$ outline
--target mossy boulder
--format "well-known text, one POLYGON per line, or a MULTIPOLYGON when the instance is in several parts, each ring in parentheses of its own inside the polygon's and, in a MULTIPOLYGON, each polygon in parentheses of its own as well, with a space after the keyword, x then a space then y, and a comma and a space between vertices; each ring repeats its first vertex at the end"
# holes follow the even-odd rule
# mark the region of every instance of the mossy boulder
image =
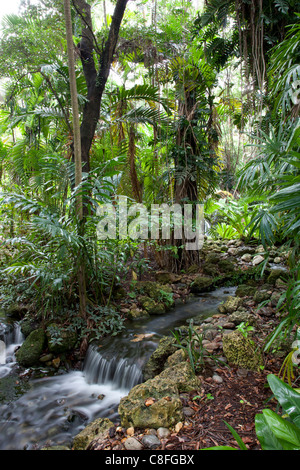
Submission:
POLYGON ((212 277, 201 276, 197 276, 191 284, 190 289, 192 293, 201 293, 210 291, 214 289, 214 281, 212 277))
POLYGON ((245 337, 238 331, 233 331, 223 336, 223 351, 228 361, 228 363, 233 365, 250 370, 259 371, 263 365, 263 361, 261 352, 256 348, 249 337, 245 337))
POLYGON ((29 367, 37 364, 46 344, 46 338, 45 331, 41 328, 31 332, 25 340, 19 349, 16 353, 16 358, 19 364, 25 367, 29 367))
POLYGON ((241 285, 237 287, 235 294, 238 297, 252 297, 255 293, 257 289, 253 286, 245 284, 241 284, 241 285))
POLYGON ((139 301, 143 309, 150 315, 157 315, 164 314, 166 311, 165 305, 161 302, 157 302, 153 299, 151 297, 145 296, 141 296, 140 298, 139 296, 139 301))
POLYGON ((99 418, 89 424, 78 434, 74 437, 73 442, 73 450, 86 450, 87 446, 95 439, 103 439, 108 437, 109 429, 114 427, 114 423, 107 418, 99 418))
POLYGON ((157 429, 161 427, 168 428, 183 420, 182 403, 179 396, 178 386, 165 378, 156 377, 147 381, 132 388, 128 395, 122 398, 119 405, 118 410, 122 427, 146 428, 152 428, 157 429))
POLYGON ((160 340, 156 349, 152 354, 147 362, 143 368, 143 375, 145 380, 153 378, 160 373, 163 369, 166 361, 168 357, 177 351, 177 348, 174 343, 174 339, 170 337, 165 336, 160 340))
POLYGON ((218 308, 219 312, 223 314, 232 313, 237 310, 238 310, 242 303, 242 299, 240 297, 228 296, 224 303, 220 305, 219 306, 218 308))

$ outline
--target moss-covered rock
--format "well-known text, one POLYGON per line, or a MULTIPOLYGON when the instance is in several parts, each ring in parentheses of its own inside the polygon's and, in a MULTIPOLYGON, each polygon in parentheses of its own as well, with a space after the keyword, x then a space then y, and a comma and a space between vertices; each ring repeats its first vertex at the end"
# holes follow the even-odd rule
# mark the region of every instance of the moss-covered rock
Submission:
POLYGON ((214 286, 214 281, 212 277, 201 276, 197 276, 191 284, 190 289, 192 293, 200 293, 207 292, 213 290, 214 286))
POLYGON ((241 285, 237 287, 235 294, 238 297, 244 297, 248 296, 251 297, 255 294, 256 290, 256 287, 249 285, 245 284, 241 284, 241 285))
POLYGON ((242 303, 242 299, 240 297, 228 296, 225 302, 218 307, 219 312, 223 314, 232 313, 238 309, 242 303))
POLYGON ((263 365, 263 361, 261 353, 252 343, 249 337, 245 337, 238 331, 235 331, 223 336, 223 351, 229 363, 249 370, 259 371, 263 365))
POLYGON ((150 315, 157 315, 164 314, 166 311, 165 305, 161 302, 157 302, 153 299, 147 296, 141 296, 140 298, 139 296, 139 301, 143 309, 150 315))
POLYGON ((174 343, 174 339, 168 336, 161 338, 158 345, 156 349, 152 354, 146 364, 144 365, 143 372, 144 379, 147 380, 153 378, 160 373, 163 369, 166 361, 168 357, 177 351, 177 349, 174 343))
POLYGON ((233 323, 236 325, 238 325, 242 323, 248 323, 249 326, 255 326, 256 324, 256 319, 254 315, 250 313, 245 309, 243 308, 239 308, 239 309, 228 316, 228 321, 233 323))
POLYGON ((122 398, 119 405, 118 410, 122 427, 151 428, 157 429, 161 427, 168 428, 183 420, 182 404, 179 395, 177 386, 164 378, 156 377, 133 387, 127 396, 122 398))
POLYGON ((115 426, 109 419, 105 418, 99 418, 89 424, 78 434, 74 437, 73 442, 73 450, 86 450, 87 446, 96 438, 101 439, 108 437, 109 429, 115 426))
POLYGON ((31 332, 25 340, 19 349, 16 353, 16 358, 19 364, 25 367, 29 367, 34 365, 38 363, 40 357, 43 352, 46 342, 46 337, 45 333, 43 329, 38 329, 31 332))
POLYGON ((166 380, 172 384, 176 384, 177 388, 180 393, 186 392, 190 392, 196 390, 201 386, 201 382, 199 378, 195 374, 189 362, 183 361, 168 367, 161 372, 158 377, 166 380))

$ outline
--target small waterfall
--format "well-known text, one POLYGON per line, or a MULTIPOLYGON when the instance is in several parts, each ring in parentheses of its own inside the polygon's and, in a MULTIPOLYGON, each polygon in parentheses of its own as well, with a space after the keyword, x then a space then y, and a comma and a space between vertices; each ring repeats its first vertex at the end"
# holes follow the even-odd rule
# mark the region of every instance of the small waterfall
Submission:
POLYGON ((84 365, 83 372, 88 383, 101 384, 110 385, 113 389, 128 390, 142 381, 142 373, 135 363, 130 363, 128 359, 113 357, 109 359, 104 357, 96 350, 96 346, 92 345, 88 349, 84 365))
POLYGON ((22 344, 24 340, 24 337, 21 331, 20 323, 16 322, 12 325, 8 325, 1 323, 0 328, 0 378, 2 378, 10 373, 11 369, 16 361, 15 356, 15 352, 16 348, 22 344))

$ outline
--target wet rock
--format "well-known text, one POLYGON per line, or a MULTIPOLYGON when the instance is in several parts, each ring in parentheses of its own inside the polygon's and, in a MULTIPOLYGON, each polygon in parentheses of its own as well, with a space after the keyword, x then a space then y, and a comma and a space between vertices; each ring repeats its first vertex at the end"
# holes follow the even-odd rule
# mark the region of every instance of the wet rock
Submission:
POLYGON ((253 298, 253 299, 256 303, 260 303, 269 300, 272 294, 272 292, 264 289, 260 289, 262 290, 257 290, 253 298))
POLYGON ((286 269, 278 267, 272 269, 271 270, 267 279, 267 282, 274 285, 279 278, 284 279, 288 278, 287 277, 287 273, 286 269))
POLYGON ((241 285, 237 287, 235 294, 237 296, 242 298, 243 297, 249 296, 250 297, 254 295, 256 291, 256 287, 244 284, 241 284, 241 285))

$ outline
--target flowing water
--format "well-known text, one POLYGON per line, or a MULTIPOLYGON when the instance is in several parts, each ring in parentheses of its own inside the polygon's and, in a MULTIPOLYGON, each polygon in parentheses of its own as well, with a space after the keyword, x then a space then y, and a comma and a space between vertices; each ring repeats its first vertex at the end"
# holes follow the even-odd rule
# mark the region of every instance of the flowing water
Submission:
MULTIPOLYGON (((185 305, 178 306, 166 315, 160 316, 151 316, 150 319, 131 322, 127 325, 126 331, 114 337, 107 338, 99 344, 90 345, 81 371, 71 371, 54 376, 30 380, 29 389, 22 396, 0 405, 0 450, 14 450, 37 449, 43 446, 63 445, 71 446, 73 437, 83 429, 87 423, 99 417, 106 417, 117 422, 118 416, 117 410, 120 399, 127 394, 131 388, 142 381, 142 366, 156 348, 161 337, 192 318, 200 315, 205 318, 217 312, 217 307, 226 297, 234 292, 234 288, 225 288, 206 294, 185 305)), ((23 340, 18 323, 11 329, 0 323, 0 381, 5 379, 16 366, 14 351, 23 340)))

